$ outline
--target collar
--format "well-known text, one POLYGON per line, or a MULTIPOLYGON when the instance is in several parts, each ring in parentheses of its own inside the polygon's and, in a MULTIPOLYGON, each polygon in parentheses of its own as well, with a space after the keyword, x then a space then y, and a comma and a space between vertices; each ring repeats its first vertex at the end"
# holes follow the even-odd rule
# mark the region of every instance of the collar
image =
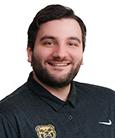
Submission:
POLYGON ((28 79, 27 83, 30 90, 38 95, 40 99, 41 99, 49 105, 56 111, 57 111, 64 107, 64 105, 68 104, 72 107, 74 108, 76 106, 77 102, 77 93, 76 88, 74 82, 74 80, 72 83, 70 93, 68 97, 68 100, 65 102, 61 100, 55 96, 53 95, 43 87, 37 82, 33 79, 33 75, 32 72, 31 72, 28 79))

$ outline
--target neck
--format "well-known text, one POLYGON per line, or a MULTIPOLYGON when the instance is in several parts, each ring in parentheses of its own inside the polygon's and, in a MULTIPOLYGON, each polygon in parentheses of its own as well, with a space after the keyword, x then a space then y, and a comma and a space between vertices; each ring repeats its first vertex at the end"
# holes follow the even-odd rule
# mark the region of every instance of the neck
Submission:
POLYGON ((61 88, 54 88, 45 84, 38 79, 35 74, 33 74, 33 78, 43 87, 50 92, 50 93, 58 98, 63 101, 66 101, 68 97, 70 90, 71 84, 68 85, 61 88))

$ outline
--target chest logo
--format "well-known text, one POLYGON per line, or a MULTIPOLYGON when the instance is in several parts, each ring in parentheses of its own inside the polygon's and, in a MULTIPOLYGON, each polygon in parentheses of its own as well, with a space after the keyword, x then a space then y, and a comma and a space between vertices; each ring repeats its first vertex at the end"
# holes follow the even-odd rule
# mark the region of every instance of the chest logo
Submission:
POLYGON ((110 120, 107 122, 99 122, 99 124, 108 125, 112 125, 112 121, 110 120))
POLYGON ((49 125, 40 125, 36 126, 35 130, 36 130, 38 138, 56 138, 56 132, 55 127, 51 124, 47 124, 49 125))

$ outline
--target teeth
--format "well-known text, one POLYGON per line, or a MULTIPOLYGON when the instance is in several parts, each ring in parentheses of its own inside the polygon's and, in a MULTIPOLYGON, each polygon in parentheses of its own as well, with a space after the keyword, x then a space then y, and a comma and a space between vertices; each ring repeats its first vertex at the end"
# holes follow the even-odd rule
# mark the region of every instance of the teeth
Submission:
POLYGON ((62 67, 63 66, 67 66, 69 64, 53 64, 53 66, 57 66, 62 67))
POLYGON ((63 67, 63 66, 67 66, 69 63, 57 63, 55 64, 51 63, 52 66, 63 67))

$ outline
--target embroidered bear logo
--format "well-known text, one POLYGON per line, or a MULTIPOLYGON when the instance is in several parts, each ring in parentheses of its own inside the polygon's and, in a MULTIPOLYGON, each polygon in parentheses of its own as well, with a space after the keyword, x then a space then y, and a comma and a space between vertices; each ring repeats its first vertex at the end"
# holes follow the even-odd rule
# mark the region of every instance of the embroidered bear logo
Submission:
POLYGON ((47 124, 49 125, 40 125, 36 126, 35 130, 36 130, 38 138, 56 138, 56 132, 55 127, 51 124, 47 124))

